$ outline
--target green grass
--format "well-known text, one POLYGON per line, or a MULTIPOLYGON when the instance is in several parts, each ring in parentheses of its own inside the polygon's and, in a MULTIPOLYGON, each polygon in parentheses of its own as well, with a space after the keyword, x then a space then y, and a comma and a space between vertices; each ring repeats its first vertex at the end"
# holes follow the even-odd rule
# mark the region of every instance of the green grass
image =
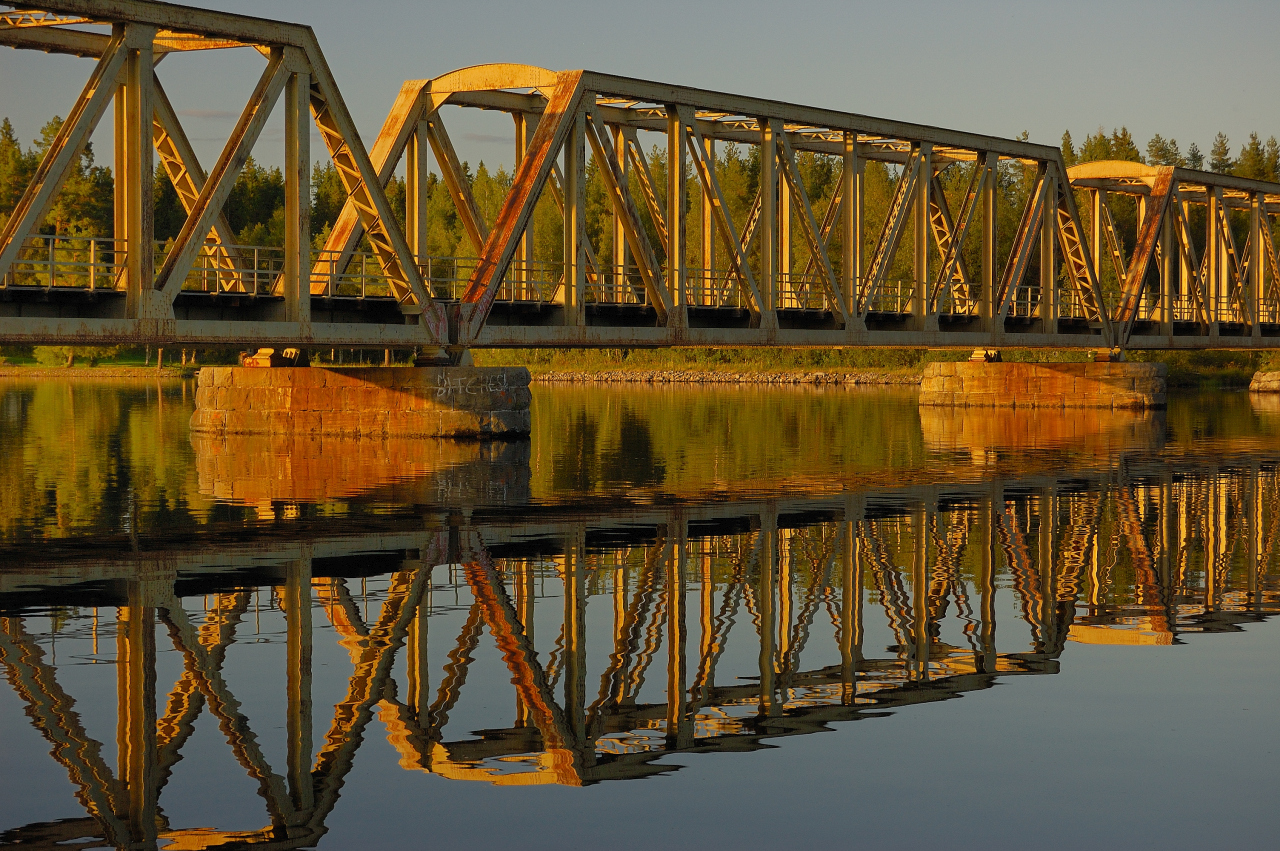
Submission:
MULTIPOLYGON (((526 366, 535 374, 555 371, 592 372, 613 370, 747 372, 882 371, 910 374, 922 372, 926 363, 966 360, 970 351, 914 349, 846 348, 702 348, 654 349, 493 349, 472 351, 477 366, 526 366)), ((1171 387, 1229 388, 1247 386, 1255 371, 1280 370, 1280 352, 1190 351, 1186 352, 1132 351, 1126 356, 1136 362, 1157 362, 1167 364, 1171 387)), ((156 365, 155 349, 148 360, 144 347, 75 347, 75 367, 139 367, 156 365)), ((0 364, 58 367, 66 364, 67 347, 0 346, 0 364)), ((1004 350, 1003 359, 1013 362, 1078 362, 1090 359, 1091 350, 1004 350)), ((239 353, 231 349, 199 349, 196 365, 235 364, 239 353)), ((165 367, 180 366, 182 346, 165 348, 165 367)), ((330 350, 313 350, 313 364, 328 365, 330 350)), ((393 350, 396 365, 410 364, 411 351, 393 350)), ((367 351, 363 360, 371 365, 382 364, 382 351, 367 351)), ((342 361, 351 366, 359 359, 347 350, 342 361)))

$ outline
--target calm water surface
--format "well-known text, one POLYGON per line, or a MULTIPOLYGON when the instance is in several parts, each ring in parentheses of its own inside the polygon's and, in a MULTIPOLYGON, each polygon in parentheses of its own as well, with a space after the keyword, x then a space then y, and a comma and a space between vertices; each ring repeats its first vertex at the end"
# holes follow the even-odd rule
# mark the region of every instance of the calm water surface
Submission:
POLYGON ((1239 393, 1175 397, 1161 414, 921 411, 911 393, 874 391, 537 388, 532 441, 506 444, 190 437, 191 383, 6 382, 0 396, 0 845, 33 848, 321 848, 548 847, 1185 848, 1274 845, 1274 793, 1280 772, 1280 478, 1280 407, 1239 393))

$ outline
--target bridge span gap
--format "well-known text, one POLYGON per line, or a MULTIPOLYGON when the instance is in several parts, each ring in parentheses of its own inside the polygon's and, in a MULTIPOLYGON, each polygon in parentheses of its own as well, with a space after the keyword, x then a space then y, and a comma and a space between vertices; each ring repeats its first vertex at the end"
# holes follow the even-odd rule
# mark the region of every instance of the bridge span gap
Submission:
POLYGON ((22 344, 415 348, 443 350, 458 364, 470 347, 846 346, 975 349, 1274 349, 1280 344, 1280 270, 1273 235, 1280 185, 1185 169, 1096 161, 1068 168, 1054 146, 586 71, 491 63, 405 84, 371 148, 363 144, 314 34, 307 26, 141 0, 40 0, 0 15, 0 45, 94 58, 94 70, 0 235, 0 342, 22 344), (205 171, 156 73, 161 57, 227 49, 263 70, 217 163, 205 171), (281 247, 238 245, 222 209, 274 110, 283 114, 286 212, 281 247), (111 234, 47 234, 46 217, 97 125, 114 115, 114 225, 111 234), (508 114, 515 162, 512 185, 493 212, 481 210, 445 125, 460 108, 508 114), (313 123, 345 187, 348 198, 322 248, 312 247, 310 141, 313 123), (466 235, 457 256, 431 256, 426 207, 434 167, 466 235), (151 199, 157 164, 172 180, 187 217, 177 238, 157 244, 151 199), (731 146, 759 157, 755 197, 734 195, 726 170, 731 146), (406 175, 406 223, 401 226, 384 189, 403 161, 406 175), (608 222, 588 228, 588 177, 602 187, 608 222), (822 156, 835 173, 831 191, 819 193, 805 163, 822 156), (873 173, 890 199, 879 213, 864 203, 873 173), (560 240, 533 239, 533 222, 547 220, 563 233, 560 240))

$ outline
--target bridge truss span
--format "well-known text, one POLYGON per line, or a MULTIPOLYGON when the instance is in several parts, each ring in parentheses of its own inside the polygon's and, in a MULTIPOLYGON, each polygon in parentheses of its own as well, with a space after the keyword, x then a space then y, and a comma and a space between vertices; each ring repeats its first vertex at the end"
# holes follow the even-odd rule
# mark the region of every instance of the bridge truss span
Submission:
POLYGON ((373 146, 365 150, 310 27, 141 0, 45 0, 0 12, 0 45, 95 58, 96 67, 22 199, 0 231, 0 340, 19 343, 165 343, 449 348, 455 355, 468 347, 853 346, 981 348, 1250 348, 1271 346, 1280 333, 1280 293, 1270 222, 1280 185, 1128 164, 1093 163, 1068 170, 1057 147, 588 71, 492 63, 405 83, 373 146), (154 68, 163 56, 230 49, 266 67, 213 169, 202 168, 154 68), (278 102, 284 103, 286 209, 284 246, 240 246, 222 211, 232 186, 278 102), (112 234, 52 234, 45 218, 87 140, 114 103, 115 216, 112 234), (508 114, 515 171, 503 197, 480 206, 445 124, 461 109, 508 114), (321 248, 312 246, 309 127, 313 121, 344 184, 348 200, 321 248), (427 222, 435 169, 466 237, 450 256, 432 256, 427 222), (177 239, 157 244, 150 206, 156 162, 171 179, 188 216, 177 239), (407 199, 403 226, 385 188, 403 164, 407 199), (748 169, 729 181, 730 150, 748 169), (814 163, 831 175, 820 187, 814 163))

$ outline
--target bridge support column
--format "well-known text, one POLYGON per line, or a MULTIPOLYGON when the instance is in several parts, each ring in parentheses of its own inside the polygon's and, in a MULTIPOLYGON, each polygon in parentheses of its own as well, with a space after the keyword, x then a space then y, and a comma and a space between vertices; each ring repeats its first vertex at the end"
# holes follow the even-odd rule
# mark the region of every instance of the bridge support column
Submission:
POLYGON ((530 433, 529 374, 525 368, 443 367, 393 367, 352 369, 213 367, 200 370, 191 427, 194 432, 213 434, 285 434, 347 436, 509 439, 530 433))

